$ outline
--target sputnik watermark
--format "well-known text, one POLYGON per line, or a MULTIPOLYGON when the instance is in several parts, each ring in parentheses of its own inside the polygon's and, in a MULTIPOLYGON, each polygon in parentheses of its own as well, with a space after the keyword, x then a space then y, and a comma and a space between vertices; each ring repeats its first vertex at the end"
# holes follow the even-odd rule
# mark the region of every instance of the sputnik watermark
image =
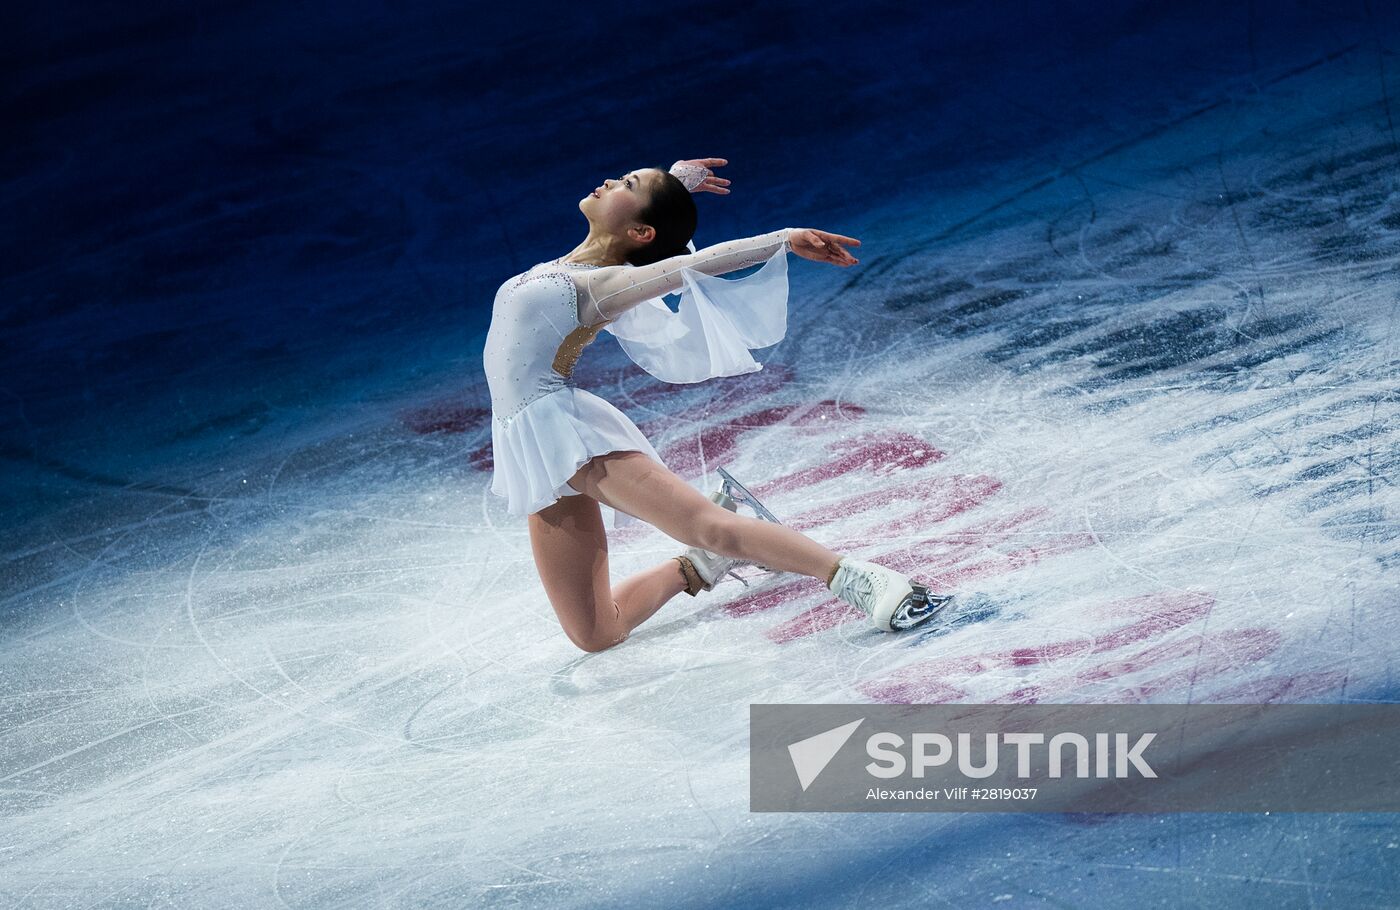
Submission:
POLYGON ((851 722, 789 745, 788 750, 801 787, 805 791, 828 764, 863 721, 862 719, 851 722))
MULTIPOLYGON (((1027 732, 982 734, 980 763, 974 753, 973 734, 914 733, 908 740, 909 757, 905 756, 906 739, 897 733, 877 732, 865 738, 865 752, 872 760, 863 767, 871 776, 887 780, 908 775, 921 780, 929 770, 955 763, 959 773, 974 780, 996 776, 1003 746, 1015 748, 1015 776, 1026 780, 1033 776, 1033 748, 1045 747, 1049 778, 1059 779, 1068 771, 1078 778, 1125 778, 1134 773, 1146 779, 1158 776, 1144 758, 1144 752, 1157 735, 1154 731, 1137 735, 1096 733, 1091 744, 1088 737, 1070 731, 1047 736, 1043 733, 1027 732)), ((788 751, 802 791, 806 791, 865 720, 861 718, 788 745, 788 751)), ((940 800, 950 801, 1036 798, 1038 787, 958 787, 903 789, 868 788, 865 799, 940 800)))
POLYGON ((755 811, 1038 811, 1141 812, 1200 811, 1400 811, 1400 705, 1139 705, 929 706, 751 705, 751 808, 755 811))
POLYGON ((901 789, 893 790, 871 787, 866 794, 866 800, 941 800, 946 803, 951 803, 972 800, 1034 800, 1040 788, 1011 788, 949 787, 934 789, 923 787, 916 789, 901 789))
POLYGON ((1032 777, 1032 747, 1046 746, 1049 778, 1059 778, 1065 775, 1065 752, 1073 754, 1072 775, 1082 778, 1126 778, 1133 772, 1145 778, 1156 778, 1156 774, 1143 758, 1143 752, 1158 735, 1154 732, 1141 733, 1129 747, 1130 733, 1094 733, 1094 771, 1090 771, 1091 747, 1088 738, 1078 733, 1066 732, 1052 735, 1047 745, 1045 733, 983 733, 980 764, 974 752, 972 733, 958 733, 955 740, 941 733, 916 733, 912 735, 911 754, 907 761, 902 751, 906 741, 897 733, 878 733, 867 738, 867 753, 874 760, 865 766, 870 775, 881 778, 897 778, 909 773, 916 778, 923 778, 928 769, 946 766, 955 758, 958 772, 969 778, 980 779, 996 776, 999 769, 1000 746, 1014 746, 1016 751, 1016 776, 1023 779, 1032 777))

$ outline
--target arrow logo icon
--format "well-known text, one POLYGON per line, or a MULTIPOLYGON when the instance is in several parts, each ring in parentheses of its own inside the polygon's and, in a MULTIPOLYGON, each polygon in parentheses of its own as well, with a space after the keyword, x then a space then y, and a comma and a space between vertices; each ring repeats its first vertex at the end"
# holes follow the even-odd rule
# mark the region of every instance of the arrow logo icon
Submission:
POLYGON ((804 792, 835 756, 864 720, 862 718, 789 745, 788 750, 801 786, 804 792))

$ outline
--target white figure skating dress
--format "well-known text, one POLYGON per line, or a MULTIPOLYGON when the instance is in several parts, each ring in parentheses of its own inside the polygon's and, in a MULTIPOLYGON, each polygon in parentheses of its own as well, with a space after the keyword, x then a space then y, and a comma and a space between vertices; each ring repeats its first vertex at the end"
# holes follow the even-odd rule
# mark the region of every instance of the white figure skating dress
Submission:
MULTIPOLYGON (((483 359, 492 405, 493 493, 506 498, 508 513, 521 516, 539 511, 564 496, 577 494, 567 481, 591 457, 615 451, 639 451, 660 462, 658 454, 634 423, 613 405, 573 384, 571 374, 580 352, 605 328, 616 336, 625 353, 648 372, 665 382, 688 383, 761 370, 749 351, 777 343, 786 334, 788 295, 786 257, 790 228, 723 243, 646 266, 586 266, 557 260, 541 263, 502 284, 496 294, 483 359), (741 280, 714 277, 760 263, 764 266, 741 280), (674 313, 661 298, 679 292, 680 305, 674 313)), ((611 523, 614 528, 636 523, 634 517, 614 512, 611 523)))

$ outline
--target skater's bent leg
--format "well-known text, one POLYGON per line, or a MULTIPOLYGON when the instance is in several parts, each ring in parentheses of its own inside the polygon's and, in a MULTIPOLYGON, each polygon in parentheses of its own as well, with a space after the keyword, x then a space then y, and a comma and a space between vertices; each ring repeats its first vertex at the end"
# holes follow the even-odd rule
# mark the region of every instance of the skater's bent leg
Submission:
POLYGON ((597 456, 579 469, 570 482, 574 488, 603 503, 641 519, 682 543, 780 570, 799 573, 826 581, 841 556, 793 529, 767 521, 738 515, 716 504, 665 467, 644 453, 627 451, 597 456))
POLYGON ((608 581, 607 539, 597 505, 584 496, 568 496, 529 516, 527 520, 533 554, 545 592, 566 634, 574 644, 587 651, 602 650, 620 639, 608 581))
POLYGON ((685 580, 674 560, 629 577, 614 590, 609 585, 607 539, 597 502, 587 496, 568 496, 527 517, 532 549, 544 589, 568 638, 584 651, 601 651, 626 639, 630 631, 658 610, 666 602, 685 589, 685 580))
POLYGON ((677 560, 669 559, 664 562, 634 574, 621 581, 612 588, 613 594, 623 625, 631 631, 655 613, 662 606, 685 589, 686 582, 677 560))

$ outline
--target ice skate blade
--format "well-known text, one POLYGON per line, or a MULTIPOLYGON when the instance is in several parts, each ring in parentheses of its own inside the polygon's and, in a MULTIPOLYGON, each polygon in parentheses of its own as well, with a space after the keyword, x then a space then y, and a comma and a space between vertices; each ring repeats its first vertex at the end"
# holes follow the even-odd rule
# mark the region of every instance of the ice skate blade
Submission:
POLYGON ((952 595, 933 595, 926 586, 913 583, 911 594, 903 600, 890 619, 890 631, 902 631, 913 628, 927 621, 940 613, 953 599, 952 595))
MULTIPOLYGON (((737 512, 737 503, 747 505, 759 518, 777 524, 781 524, 780 520, 769 510, 748 490, 724 468, 720 467, 716 468, 722 479, 722 487, 710 498, 732 511, 737 512)), ((773 575, 783 574, 778 570, 759 564, 755 564, 756 568, 773 575)))
POLYGON ((781 524, 780 520, 775 516, 749 491, 722 467, 717 469, 723 481, 722 493, 730 498, 736 503, 741 503, 750 507, 760 518, 775 523, 781 524))

